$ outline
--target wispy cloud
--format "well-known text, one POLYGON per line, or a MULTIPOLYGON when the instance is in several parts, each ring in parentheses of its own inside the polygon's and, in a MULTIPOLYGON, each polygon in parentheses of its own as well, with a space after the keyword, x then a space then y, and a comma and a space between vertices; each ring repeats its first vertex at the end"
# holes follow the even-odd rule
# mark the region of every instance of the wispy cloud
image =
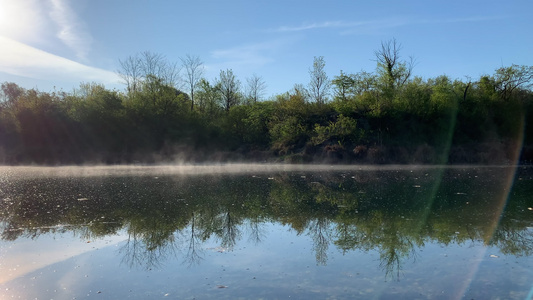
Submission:
POLYGON ((375 20, 353 21, 328 21, 304 24, 297 26, 281 26, 277 28, 268 30, 266 31, 280 33, 300 32, 323 29, 324 30, 337 30, 339 34, 343 35, 359 33, 373 33, 384 28, 391 28, 406 25, 408 21, 400 18, 395 18, 391 19, 375 20))
POLYGON ((211 52, 211 56, 215 59, 240 64, 247 64, 260 65, 265 64, 271 61, 267 54, 271 49, 272 51, 273 46, 266 43, 262 43, 260 44, 256 44, 234 47, 226 49, 218 49, 211 52))
POLYGON ((479 22, 492 21, 505 19, 508 17, 506 16, 470 16, 472 17, 458 18, 454 18, 439 20, 429 20, 426 22, 433 23, 458 23, 475 22, 479 22))
POLYGON ((276 40, 238 46, 225 49, 218 49, 211 52, 211 56, 216 63, 206 66, 210 69, 222 69, 226 66, 230 66, 240 68, 257 68, 272 62, 275 61, 275 56, 277 52, 294 41, 291 39, 278 39, 276 40))
POLYGON ((371 22, 356 22, 334 21, 326 21, 324 22, 304 24, 299 26, 282 26, 270 31, 283 32, 293 32, 310 30, 314 29, 333 28, 342 28, 355 27, 368 24, 371 22))
POLYGON ((88 66, 38 49, 5 37, 0 36, 0 66, 1 71, 9 74, 31 78, 46 80, 57 80, 78 83, 84 81, 94 81, 106 84, 116 84, 121 81, 117 74, 113 72, 88 66))
POLYGON ((474 16, 470 17, 445 19, 432 19, 432 20, 409 17, 401 17, 389 19, 370 20, 360 21, 329 21, 310 23, 294 26, 281 26, 267 31, 280 33, 285 32, 296 32, 320 29, 339 29, 341 34, 354 34, 352 33, 374 32, 379 29, 421 24, 457 23, 474 22, 480 22, 496 20, 506 18, 501 16, 474 16))
POLYGON ((70 6, 68 0, 50 0, 51 8, 50 16, 53 22, 57 25, 58 29, 56 36, 66 45, 72 50, 73 50, 78 58, 85 61, 90 50, 93 39, 84 22, 80 20, 74 11, 70 6))

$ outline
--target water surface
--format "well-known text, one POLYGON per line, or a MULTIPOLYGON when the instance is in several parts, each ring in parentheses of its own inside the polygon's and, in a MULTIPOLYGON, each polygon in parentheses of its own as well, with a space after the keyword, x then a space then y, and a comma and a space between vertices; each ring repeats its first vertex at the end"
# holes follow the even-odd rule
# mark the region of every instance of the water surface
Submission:
POLYGON ((533 169, 526 167, 442 167, 276 166, 241 165, 237 166, 192 166, 59 168, 0 167, 0 297, 28 299, 86 299, 307 299, 526 299, 533 294, 533 169))

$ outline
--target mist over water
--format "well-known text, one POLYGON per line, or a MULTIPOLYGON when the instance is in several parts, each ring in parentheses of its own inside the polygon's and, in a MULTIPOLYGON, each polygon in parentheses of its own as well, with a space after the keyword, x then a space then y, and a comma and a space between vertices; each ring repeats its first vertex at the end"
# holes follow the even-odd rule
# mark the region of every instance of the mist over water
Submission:
POLYGON ((449 166, 433 165, 349 165, 307 164, 275 164, 269 163, 265 164, 249 163, 224 163, 220 164, 169 164, 147 165, 96 165, 74 166, 19 166, 15 167, 7 166, 0 166, 0 173, 5 175, 39 177, 40 176, 101 176, 167 174, 165 175, 224 174, 242 174, 278 172, 293 172, 297 171, 308 172, 343 171, 381 171, 404 170, 435 169, 461 169, 470 168, 474 169, 493 168, 508 168, 511 166, 505 166, 453 165, 449 166))

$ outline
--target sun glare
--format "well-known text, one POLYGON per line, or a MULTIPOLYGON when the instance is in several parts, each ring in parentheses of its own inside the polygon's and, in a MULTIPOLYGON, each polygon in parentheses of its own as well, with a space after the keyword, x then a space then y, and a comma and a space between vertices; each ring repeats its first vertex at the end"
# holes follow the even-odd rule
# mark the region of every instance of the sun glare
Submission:
POLYGON ((5 22, 6 16, 6 7, 5 9, 4 5, 0 5, 0 29, 5 27, 6 21, 5 22))
POLYGON ((38 36, 40 30, 38 26, 42 18, 39 14, 39 12, 42 7, 38 2, 32 1, 20 1, 0 0, 0 36, 2 36, 17 40, 27 40, 38 36))
POLYGON ((0 34, 3 35, 9 35, 10 29, 13 25, 14 24, 10 24, 12 20, 11 21, 10 15, 14 14, 14 12, 9 13, 9 9, 10 5, 5 1, 0 1, 0 34))

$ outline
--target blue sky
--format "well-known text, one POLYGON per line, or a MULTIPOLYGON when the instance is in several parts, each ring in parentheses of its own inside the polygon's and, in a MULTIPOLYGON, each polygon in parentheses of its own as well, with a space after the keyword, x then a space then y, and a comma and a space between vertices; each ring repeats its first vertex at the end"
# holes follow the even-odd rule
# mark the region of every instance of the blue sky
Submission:
POLYGON ((267 84, 266 97, 288 91, 297 83, 307 84, 314 56, 324 56, 330 80, 342 70, 346 73, 375 70, 374 51, 380 47, 380 43, 394 38, 402 45, 401 55, 405 58, 412 56, 416 59, 415 75, 428 78, 444 74, 463 80, 469 76, 474 80, 485 74, 491 74, 503 64, 533 65, 533 0, 509 1, 399 1, 395 0, 381 1, 276 1, 205 1, 63 0, 0 0, 0 82, 13 81, 24 87, 50 91, 54 88, 70 91, 80 83, 93 81, 105 84, 107 88, 125 89, 115 72, 119 69, 118 60, 143 51, 163 54, 170 62, 180 62, 179 58, 188 54, 199 56, 204 63, 206 79, 214 80, 222 69, 232 69, 242 84, 254 73, 262 77, 267 84))

